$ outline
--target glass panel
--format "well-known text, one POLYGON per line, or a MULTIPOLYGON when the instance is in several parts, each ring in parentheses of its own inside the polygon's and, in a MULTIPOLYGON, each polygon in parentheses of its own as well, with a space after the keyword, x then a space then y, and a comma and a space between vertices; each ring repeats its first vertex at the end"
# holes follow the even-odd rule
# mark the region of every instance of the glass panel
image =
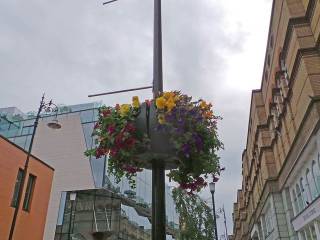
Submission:
POLYGON ((32 134, 33 130, 34 127, 32 126, 26 126, 28 127, 23 127, 22 130, 21 135, 27 135, 32 134))
POLYGON ((26 140, 25 147, 26 151, 28 149, 31 142, 32 135, 28 135, 27 137, 26 135, 26 140))
POLYGON ((83 123, 88 122, 92 122, 93 120, 93 110, 85 110, 87 111, 82 111, 80 114, 82 124, 83 123))
POLYGON ((90 159, 91 166, 93 174, 95 185, 97 187, 102 187, 105 171, 104 172, 106 157, 104 157, 97 159, 96 158, 92 156, 90 159))
POLYGON ((57 223, 57 225, 62 225, 63 221, 63 216, 65 208, 66 202, 67 193, 66 192, 62 192, 61 195, 60 203, 59 208, 57 223))
POLYGON ((27 136, 24 136, 20 137, 15 137, 14 142, 16 144, 22 148, 25 149, 25 147, 27 136))
POLYGON ((91 149, 93 146, 93 139, 92 134, 94 126, 94 123, 89 123, 85 124, 82 124, 83 129, 84 133, 85 141, 86 141, 86 145, 87 149, 91 149))

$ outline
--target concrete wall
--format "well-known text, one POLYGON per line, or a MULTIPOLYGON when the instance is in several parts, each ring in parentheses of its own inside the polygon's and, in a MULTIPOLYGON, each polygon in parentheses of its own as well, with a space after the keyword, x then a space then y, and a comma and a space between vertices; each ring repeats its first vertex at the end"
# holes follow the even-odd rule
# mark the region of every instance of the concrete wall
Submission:
POLYGON ((58 118, 59 121, 62 126, 61 129, 54 130, 47 127, 48 120, 42 120, 39 124, 36 135, 33 149, 33 153, 38 156, 55 169, 55 174, 54 176, 46 223, 44 240, 52 240, 54 237, 57 221, 61 194, 62 191, 66 191, 88 189, 94 188, 94 183, 91 168, 89 161, 83 154, 86 149, 84 136, 79 115, 75 114, 74 115, 62 116, 58 118))

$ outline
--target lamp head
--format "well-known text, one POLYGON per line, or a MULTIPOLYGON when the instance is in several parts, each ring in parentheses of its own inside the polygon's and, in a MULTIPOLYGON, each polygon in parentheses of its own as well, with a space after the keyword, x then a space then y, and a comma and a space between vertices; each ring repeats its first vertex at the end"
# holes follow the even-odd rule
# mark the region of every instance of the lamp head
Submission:
POLYGON ((215 192, 215 182, 210 182, 209 184, 210 192, 213 193, 215 192))
POLYGON ((78 195, 74 192, 71 192, 70 195, 70 201, 75 201, 76 199, 76 195, 78 195))
POLYGON ((52 120, 46 125, 50 128, 53 129, 60 129, 61 127, 61 125, 56 118, 52 120))

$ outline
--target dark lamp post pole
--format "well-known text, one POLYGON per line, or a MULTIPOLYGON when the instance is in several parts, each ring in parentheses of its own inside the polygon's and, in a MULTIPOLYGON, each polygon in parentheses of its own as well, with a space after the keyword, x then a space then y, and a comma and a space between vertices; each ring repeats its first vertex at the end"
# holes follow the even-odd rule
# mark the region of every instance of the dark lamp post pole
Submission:
MULTIPOLYGON (((43 94, 37 114, 35 119, 33 131, 27 155, 23 171, 21 183, 18 190, 17 203, 15 207, 14 213, 10 229, 8 240, 12 240, 17 220, 19 210, 21 202, 23 190, 24 189, 25 181, 28 172, 28 168, 30 159, 35 135, 39 121, 41 112, 44 110, 48 112, 53 111, 57 113, 58 109, 56 105, 52 102, 52 99, 49 103, 45 103, 44 98, 44 94, 43 94), (53 110, 52 106, 54 106, 54 110, 53 110)), ((53 129, 60 129, 61 127, 56 118, 54 120, 48 123, 48 127, 52 128, 53 129)))
MULTIPOLYGON (((166 220, 165 197, 165 164, 161 162, 154 159, 152 163, 152 240, 166 240, 166 220)), ((163 82, 162 59, 162 38, 161 15, 161 0, 154 0, 154 37, 153 60, 153 95, 155 100, 163 91, 163 82)), ((100 94, 88 95, 90 97, 113 94, 116 93, 132 91, 150 88, 151 87, 146 87, 142 88, 130 89, 125 90, 110 92, 100 94)), ((104 5, 118 1, 119 0, 109 0, 104 3, 104 5)))
MULTIPOLYGON (((166 224, 165 193, 165 167, 164 163, 154 160, 152 164, 152 240, 166 240, 166 224)), ((154 45, 153 68, 153 88, 154 100, 161 93, 163 92, 163 83, 162 60, 162 38, 161 15, 161 0, 154 0, 154 45)))
POLYGON ((209 182, 209 186, 212 197, 213 212, 214 224, 214 230, 215 240, 218 240, 217 226, 216 219, 215 203, 214 195, 215 191, 215 182, 211 182, 210 184, 209 182))

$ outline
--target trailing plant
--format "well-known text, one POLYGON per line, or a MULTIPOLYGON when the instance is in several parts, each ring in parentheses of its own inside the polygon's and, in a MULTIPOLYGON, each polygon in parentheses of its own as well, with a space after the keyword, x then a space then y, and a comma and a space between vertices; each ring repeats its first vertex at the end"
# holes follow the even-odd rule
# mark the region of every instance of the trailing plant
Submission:
POLYGON ((135 157, 136 154, 144 150, 148 144, 148 139, 146 135, 137 130, 134 124, 136 116, 140 113, 140 105, 138 99, 134 97, 132 105, 128 104, 118 105, 115 108, 103 106, 99 109, 99 117, 97 122, 94 127, 93 136, 96 137, 95 142, 97 147, 89 150, 84 153, 88 156, 92 155, 98 158, 104 156, 108 156, 108 170, 115 178, 118 183, 125 175, 129 180, 130 186, 135 187, 135 179, 136 173, 142 170, 143 165, 135 157))
POLYGON ((214 222, 213 218, 212 211, 201 198, 193 194, 188 194, 184 189, 175 188, 172 192, 173 198, 176 204, 176 209, 180 217, 180 230, 178 234, 178 240, 195 240, 193 239, 202 240, 210 240, 214 239, 214 222))
POLYGON ((174 145, 179 161, 177 168, 170 171, 168 177, 179 184, 182 189, 190 190, 189 192, 199 191, 207 184, 205 180, 210 174, 219 174, 220 170, 219 158, 216 152, 224 146, 219 139, 217 133, 217 121, 222 118, 213 114, 212 105, 202 100, 192 101, 192 98, 177 91, 164 93, 156 99, 156 104, 159 123, 159 130, 166 131, 170 137, 170 141, 174 145))

